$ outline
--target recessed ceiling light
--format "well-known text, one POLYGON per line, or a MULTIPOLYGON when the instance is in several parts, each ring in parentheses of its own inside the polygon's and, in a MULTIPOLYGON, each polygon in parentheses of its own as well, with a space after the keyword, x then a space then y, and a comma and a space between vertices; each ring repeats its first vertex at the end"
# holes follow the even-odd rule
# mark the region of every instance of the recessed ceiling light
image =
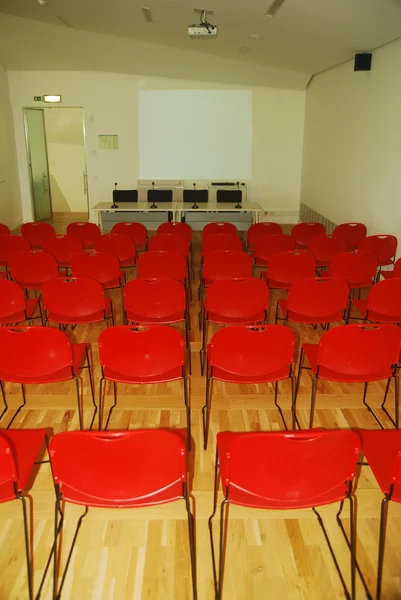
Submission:
POLYGON ((60 103, 62 100, 61 95, 43 95, 43 101, 45 102, 56 103, 60 103))
POLYGON ((269 9, 265 12, 265 16, 268 17, 274 17, 277 12, 284 2, 286 0, 274 0, 269 9))
POLYGON ((46 4, 46 0, 37 0, 37 1, 40 6, 44 6, 46 4))
POLYGON ((261 39, 261 35, 260 35, 256 33, 251 33, 250 36, 250 38, 255 39, 261 39))
POLYGON ((150 8, 146 7, 141 7, 144 17, 147 22, 147 23, 154 24, 150 8))
POLYGON ((249 46, 241 46, 239 49, 239 54, 244 55, 248 53, 251 49, 251 47, 249 46))

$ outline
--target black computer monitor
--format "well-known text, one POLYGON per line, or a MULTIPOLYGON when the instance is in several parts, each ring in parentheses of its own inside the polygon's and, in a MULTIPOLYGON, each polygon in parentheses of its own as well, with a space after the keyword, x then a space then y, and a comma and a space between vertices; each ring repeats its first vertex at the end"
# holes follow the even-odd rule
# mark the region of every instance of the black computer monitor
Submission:
POLYGON ((208 189, 185 189, 183 192, 183 199, 184 203, 198 204, 203 203, 208 203, 208 189))
POLYGON ((242 190, 238 189, 219 189, 216 193, 216 199, 217 203, 228 203, 241 204, 242 200, 242 190))

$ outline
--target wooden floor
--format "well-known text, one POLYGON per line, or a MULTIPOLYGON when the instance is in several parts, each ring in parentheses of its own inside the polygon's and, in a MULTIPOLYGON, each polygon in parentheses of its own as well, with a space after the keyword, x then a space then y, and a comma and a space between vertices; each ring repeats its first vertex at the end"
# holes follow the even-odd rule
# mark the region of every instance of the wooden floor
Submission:
MULTIPOLYGON (((184 504, 178 502, 157 508, 113 511, 90 509, 83 523, 63 593, 63 598, 77 600, 182 600, 191 598, 189 552, 184 504)), ((315 516, 310 510, 266 512, 231 506, 227 548, 224 600, 286 600, 332 600, 346 597, 315 516)), ((193 373, 190 382, 194 447, 190 461, 193 470, 192 487, 196 526, 197 568, 199 600, 211 600, 214 596, 207 517, 211 514, 215 442, 215 434, 220 430, 249 431, 282 429, 282 423, 273 403, 273 387, 268 385, 242 386, 215 383, 212 406, 211 433, 208 450, 204 451, 202 445, 201 408, 204 402, 205 380, 200 374, 199 361, 200 336, 198 331, 195 283, 191 308, 193 373)), ((120 386, 117 406, 110 422, 110 429, 150 427, 185 427, 185 414, 180 383, 151 386, 120 386)), ((56 432, 78 428, 74 386, 70 383, 27 387, 28 409, 21 412, 14 423, 15 428, 46 427, 56 432)), ((21 600, 27 597, 22 521, 19 502, 0 505, 0 600, 21 600)), ((358 523, 357 556, 372 596, 375 589, 380 504, 382 496, 368 466, 363 466, 358 477, 357 494, 358 523)), ((330 428, 375 428, 375 422, 362 405, 362 385, 319 383, 315 425, 330 428)), ((54 495, 49 464, 42 464, 30 493, 33 506, 33 534, 35 594, 40 583, 52 542, 54 495)), ((389 513, 382 599, 393 600, 401 597, 401 505, 391 504, 389 513)), ((335 507, 322 509, 341 566, 348 577, 349 556, 344 540, 335 520, 335 507)), ((96 385, 99 380, 97 338, 103 326, 80 326, 68 333, 72 341, 86 341, 92 344, 96 385)), ((297 413, 302 427, 307 427, 311 377, 306 373, 301 382, 297 413)), ((68 548, 81 508, 68 507, 62 547, 68 548)), ((320 333, 308 327, 294 326, 298 342, 316 340, 320 333)), ((88 377, 84 370, 85 426, 89 426, 92 414, 88 377)), ((368 398, 377 408, 384 392, 383 384, 370 384, 368 398)), ((279 399, 289 417, 290 396, 288 383, 281 383, 279 399)), ((20 388, 15 385, 6 385, 10 405, 17 406, 20 400, 20 388)), ((51 576, 45 582, 41 598, 51 598, 51 576)), ((112 294, 120 324, 121 300, 118 292, 112 294)), ((359 578, 357 582, 357 599, 367 598, 359 578)), ((5 428, 14 411, 10 411, 0 425, 5 428)), ((277 295, 273 294, 270 300, 272 317, 277 295)), ((107 389, 107 401, 111 402, 111 389, 107 389)))

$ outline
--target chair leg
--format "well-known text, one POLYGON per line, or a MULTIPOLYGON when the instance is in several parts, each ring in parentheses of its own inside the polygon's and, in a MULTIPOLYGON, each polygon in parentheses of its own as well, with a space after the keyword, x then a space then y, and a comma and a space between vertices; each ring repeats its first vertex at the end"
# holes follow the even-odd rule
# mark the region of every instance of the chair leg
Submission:
POLYGON ((316 397, 317 389, 318 379, 317 375, 315 375, 312 381, 311 401, 310 408, 310 415, 309 428, 311 429, 313 426, 314 414, 316 397))
POLYGON ((104 391, 103 386, 105 381, 103 377, 100 379, 99 392, 99 405, 98 426, 98 430, 101 431, 102 429, 103 410, 104 408, 104 391))
POLYGON ((291 387, 291 395, 292 403, 291 407, 292 417, 292 429, 295 431, 297 427, 301 429, 296 413, 296 399, 295 390, 296 384, 294 375, 290 375, 291 387))
POLYGON ((399 427, 399 381, 396 371, 392 377, 394 379, 395 397, 395 419, 390 415, 385 406, 386 401, 390 385, 391 378, 388 379, 385 393, 381 408, 385 413, 391 421, 397 430, 399 427))
POLYGON ((1 419, 8 409, 8 406, 5 393, 4 386, 4 382, 0 380, 0 385, 1 393, 4 405, 3 411, 2 411, 0 415, 0 419, 1 419))
POLYGON ((204 437, 204 450, 208 449, 207 448, 208 438, 210 423, 210 409, 212 393, 212 379, 208 365, 206 365, 206 397, 205 404, 202 408, 202 417, 204 437))
POLYGON ((223 584, 224 571, 225 555, 227 536, 228 520, 228 509, 229 503, 228 499, 224 499, 221 504, 220 511, 220 524, 219 547, 219 568, 218 589, 216 599, 218 600, 222 600, 223 584))
POLYGON ((91 423, 90 428, 91 429, 92 429, 98 408, 96 404, 93 380, 92 367, 92 363, 90 359, 89 350, 88 346, 86 346, 86 358, 89 377, 91 391, 92 403, 94 407, 94 412, 91 423))
MULTIPOLYGON (((9 429, 19 413, 26 405, 26 398, 25 385, 21 383, 21 388, 23 400, 22 404, 18 407, 14 415, 8 425, 6 429, 9 429)), ((3 391, 3 386, 2 388, 3 395, 3 399, 5 402, 5 396, 3 391)), ((2 387, 4 384, 2 381, 2 387)))
POLYGON ((275 319, 275 324, 277 324, 278 316, 279 307, 279 303, 277 301, 276 303, 275 319))
POLYGON ((112 412, 114 409, 117 403, 117 384, 114 380, 113 382, 113 388, 114 402, 109 411, 108 415, 104 429, 104 431, 106 431, 108 427, 112 412))
POLYGON ((80 430, 84 430, 83 415, 83 397, 81 396, 80 389, 79 381, 78 377, 74 376, 73 376, 76 386, 77 403, 79 420, 80 430))
POLYGON ((188 524, 189 541, 190 549, 191 571, 193 594, 193 600, 197 600, 198 595, 197 592, 196 566, 196 560, 194 526, 194 517, 191 511, 189 499, 187 493, 184 497, 185 501, 187 514, 188 524))
POLYGON ((207 315, 205 314, 203 319, 202 334, 202 346, 200 352, 201 375, 204 375, 205 366, 206 354, 207 339, 208 331, 208 322, 207 315))
POLYGON ((297 378, 295 394, 295 401, 296 401, 298 393, 300 380, 301 375, 301 371, 303 368, 304 351, 302 347, 301 350, 298 368, 297 378))
POLYGON ((378 566, 377 582, 376 595, 376 600, 381 600, 381 592, 383 571, 383 567, 385 547, 386 527, 387 522, 388 504, 390 499, 387 495, 382 501, 381 506, 380 530, 379 539, 378 566))
POLYGON ((278 395, 278 381, 276 381, 275 384, 275 390, 274 399, 274 403, 279 413, 281 418, 284 425, 285 430, 289 430, 288 429, 282 410, 277 401, 278 395))
POLYGON ((184 400, 186 410, 187 430, 187 437, 188 451, 191 451, 192 444, 191 435, 191 416, 189 398, 188 385, 188 381, 186 376, 184 372, 183 377, 184 400))
POLYGON ((185 327, 185 333, 187 350, 188 358, 188 365, 189 373, 192 374, 192 360, 190 342, 189 320, 189 318, 190 318, 188 314, 186 314, 184 319, 185 327))
POLYGON ((27 570, 28 588, 29 600, 33 600, 33 591, 32 570, 32 566, 30 554, 30 545, 29 534, 28 519, 26 503, 26 498, 18 493, 16 497, 22 501, 22 505, 24 528, 25 547, 27 570))

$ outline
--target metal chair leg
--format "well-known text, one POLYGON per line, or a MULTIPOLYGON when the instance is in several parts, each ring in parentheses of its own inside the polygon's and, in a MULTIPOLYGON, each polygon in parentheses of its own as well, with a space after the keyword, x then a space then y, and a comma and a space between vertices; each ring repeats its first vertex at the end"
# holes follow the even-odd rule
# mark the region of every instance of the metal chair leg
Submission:
POLYGON ((284 416, 284 415, 280 406, 279 405, 277 400, 278 396, 278 381, 276 381, 274 385, 275 389, 274 399, 274 403, 279 413, 281 418, 284 425, 285 430, 289 430, 288 429, 284 416))
POLYGON ((95 395, 93 379, 92 368, 92 362, 90 359, 88 346, 86 346, 86 358, 89 377, 90 386, 91 390, 92 403, 94 407, 94 412, 91 423, 89 429, 92 429, 94 423, 98 408, 95 399, 95 395))
POLYGON ((77 401, 78 411, 80 430, 84 430, 83 415, 83 399, 80 392, 79 380, 77 376, 73 376, 74 381, 75 379, 76 389, 77 401))
POLYGON ((23 517, 24 527, 25 547, 27 570, 28 588, 29 600, 33 600, 33 591, 32 570, 32 566, 30 554, 30 547, 29 532, 27 510, 26 505, 26 501, 25 497, 20 494, 17 494, 17 498, 22 502, 23 517))
POLYGON ((314 414, 316 397, 317 389, 318 377, 319 376, 315 375, 312 381, 311 401, 310 408, 310 413, 309 428, 313 427, 314 414))
POLYGON ((187 350, 188 360, 188 364, 189 374, 192 374, 192 360, 190 342, 189 321, 189 317, 186 313, 184 320, 185 326, 185 333, 187 350))
POLYGON ((225 517, 225 511, 229 504, 229 500, 225 498, 221 504, 220 511, 220 525, 219 548, 219 570, 218 589, 217 593, 216 600, 222 600, 223 584, 224 572, 225 554, 227 537, 228 519, 228 513, 225 517))
POLYGON ((377 584, 376 593, 376 600, 381 600, 381 592, 383 571, 383 567, 385 547, 386 527, 387 522, 388 504, 390 499, 387 495, 382 501, 381 506, 380 530, 379 539, 378 564, 377 584))
POLYGON ((187 377, 184 372, 183 377, 184 400, 186 410, 187 430, 187 437, 188 451, 191 451, 192 444, 191 435, 191 416, 189 400, 188 383, 187 377))
POLYGON ((6 398, 4 387, 4 382, 0 380, 0 388, 4 406, 3 410, 0 415, 0 419, 1 419, 8 409, 8 404, 6 398))
POLYGON ((202 336, 202 346, 200 352, 201 375, 204 375, 205 368, 206 354, 207 339, 208 331, 208 322, 207 315, 205 314, 203 319, 202 336))
POLYGON ((113 382, 113 386, 114 402, 110 409, 108 413, 108 415, 104 429, 104 431, 106 431, 108 427, 112 412, 114 409, 117 403, 117 384, 114 380, 113 382))
POLYGON ((206 400, 205 404, 202 408, 202 416, 204 439, 204 449, 207 449, 208 438, 210 423, 210 408, 212 392, 212 380, 208 365, 206 367, 206 400))
POLYGON ((213 576, 215 591, 215 597, 218 598, 218 585, 217 578, 216 561, 214 545, 213 534, 213 527, 212 521, 216 513, 219 483, 219 467, 217 445, 216 446, 215 468, 214 475, 214 480, 213 509, 208 521, 209 534, 210 538, 211 550, 213 572, 213 576))
MULTIPOLYGON (((18 407, 14 415, 8 425, 6 429, 9 429, 19 413, 26 405, 26 398, 25 385, 21 383, 21 388, 23 400, 22 404, 18 407)), ((2 381, 2 385, 3 399, 5 402, 5 397, 3 387, 4 383, 2 381)))
POLYGON ((194 531, 194 517, 191 511, 189 499, 187 493, 184 497, 185 501, 187 514, 188 524, 188 529, 190 550, 191 570, 192 585, 193 591, 193 600, 197 600, 198 596, 197 591, 196 566, 195 538, 194 531))
POLYGON ((301 371, 303 368, 304 351, 302 347, 301 350, 298 368, 297 379, 295 393, 295 401, 296 401, 299 389, 300 378, 301 376, 301 371))
POLYGON ((388 417, 397 430, 399 427, 399 381, 396 370, 392 377, 394 379, 395 397, 395 419, 390 415, 385 406, 386 401, 388 392, 390 385, 391 378, 389 378, 387 384, 384 398, 382 403, 381 408, 388 417))

